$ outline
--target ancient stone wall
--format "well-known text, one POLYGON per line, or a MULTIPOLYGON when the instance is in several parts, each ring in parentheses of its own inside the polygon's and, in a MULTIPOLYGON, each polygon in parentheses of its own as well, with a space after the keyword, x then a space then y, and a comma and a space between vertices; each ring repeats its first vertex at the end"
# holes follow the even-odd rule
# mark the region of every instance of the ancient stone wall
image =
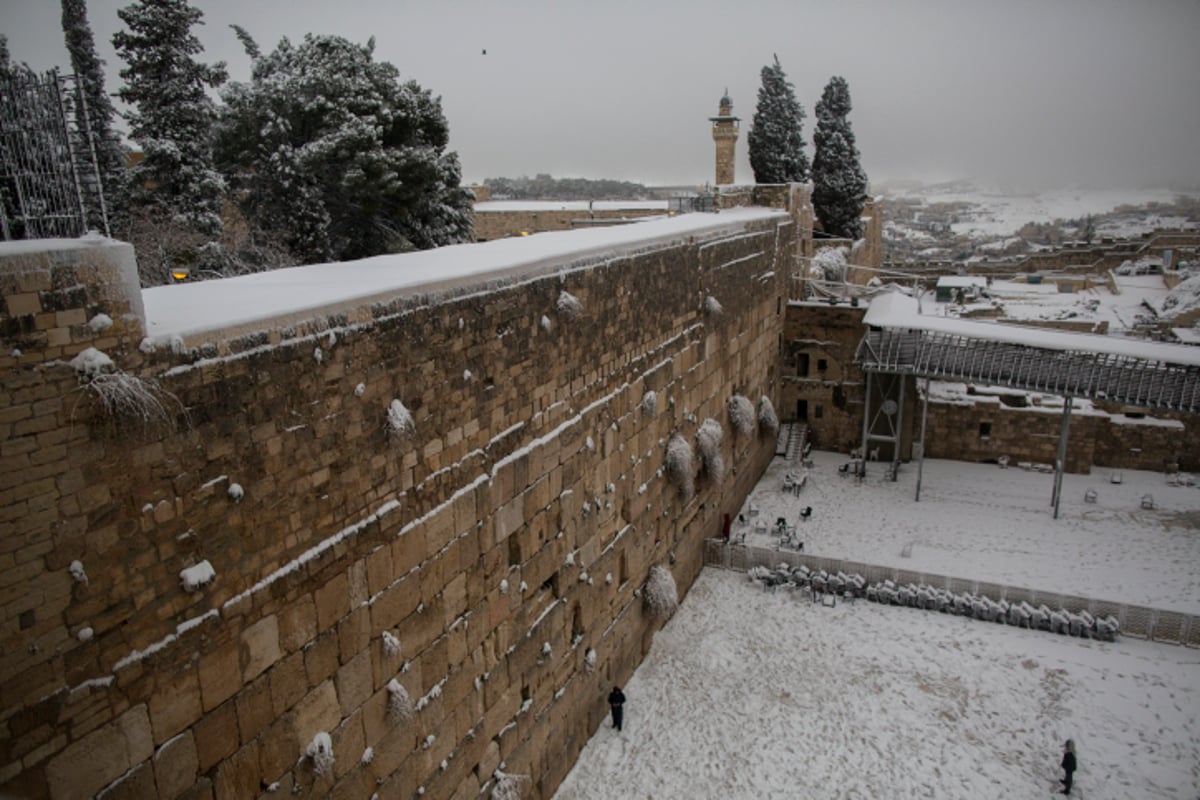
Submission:
MULTIPOLYGON (((1061 407, 1031 408, 1009 408, 996 396, 982 389, 968 403, 932 402, 929 406, 925 444, 927 457, 982 462, 994 461, 1006 455, 1012 463, 1025 462, 1053 465, 1056 459, 1062 419, 1061 407)), ((1200 441, 1200 423, 1189 415, 1161 415, 1148 419, 1136 410, 1129 417, 1118 410, 1087 413, 1077 409, 1071 414, 1065 470, 1074 473, 1089 473, 1095 466, 1160 471, 1172 464, 1186 471, 1200 470, 1197 445, 1200 441)))
POLYGON ((739 504, 773 455, 774 435, 733 430, 727 404, 736 395, 777 398, 785 264, 794 258, 795 224, 780 213, 714 227, 441 295, 415 295, 229 341, 142 348, 136 274, 128 246, 68 244, 48 251, 0 250, 5 311, 0 404, 0 795, 28 797, 149 796, 203 798, 282 796, 477 798, 502 775, 524 776, 525 797, 548 798, 606 714, 605 693, 633 673, 663 621, 650 616, 640 592, 653 565, 669 569, 683 596, 702 567, 702 543, 739 504), (708 417, 723 430, 719 462, 702 460, 695 434, 708 417), (667 466, 667 445, 678 434, 693 462, 667 466))
MULTIPOLYGON (((928 408, 924 444, 926 457, 979 462, 993 462, 1005 455, 1014 466, 1019 462, 1052 465, 1056 462, 1061 422, 1061 409, 1018 410, 1005 408, 998 397, 984 393, 962 403, 932 401, 928 408)), ((1073 473, 1087 473, 1092 465, 1098 418, 1074 413, 1070 421, 1069 444, 1064 470, 1073 473)), ((915 437, 920 441, 919 426, 915 437)), ((913 413, 920 414, 919 405, 913 413)))

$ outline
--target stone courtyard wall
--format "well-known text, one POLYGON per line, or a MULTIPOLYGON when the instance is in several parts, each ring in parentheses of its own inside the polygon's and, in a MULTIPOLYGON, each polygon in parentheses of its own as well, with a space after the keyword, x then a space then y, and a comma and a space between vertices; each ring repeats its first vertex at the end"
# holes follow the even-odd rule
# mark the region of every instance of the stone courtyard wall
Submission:
POLYGON ((499 774, 524 776, 525 797, 549 798, 606 714, 606 691, 630 677, 663 621, 650 617, 640 593, 652 566, 666 566, 683 596, 702 567, 702 539, 718 534, 773 456, 774 435, 734 431, 726 405, 734 395, 777 398, 786 269, 794 257, 796 224, 783 213, 703 229, 669 241, 568 261, 440 295, 415 295, 243 336, 146 348, 132 252, 125 244, 66 244, 0 249, 0 331, 0 795, 26 797, 187 797, 474 798, 487 795, 499 774), (683 496, 665 465, 666 443, 677 433, 693 448, 694 494, 683 496), (695 434, 706 417, 721 423, 723 468, 702 464, 695 434), (90 346, 113 359, 106 380, 88 383, 69 362, 90 346), (331 737, 333 764, 305 755, 321 732, 331 737), (415 705, 409 719, 388 711, 402 695, 415 705))
MULTIPOLYGON (((925 443, 927 457, 990 463, 1005 455, 1013 463, 1022 462, 1051 465, 1056 461, 1062 418, 1061 407, 1033 408, 1009 408, 983 388, 973 401, 965 403, 930 402, 925 443)), ((1199 448, 1200 425, 1192 415, 1161 414, 1151 418, 1126 416, 1117 408, 1084 414, 1076 408, 1070 418, 1065 471, 1085 474, 1098 467, 1162 471, 1170 464, 1189 472, 1200 469, 1199 448)))

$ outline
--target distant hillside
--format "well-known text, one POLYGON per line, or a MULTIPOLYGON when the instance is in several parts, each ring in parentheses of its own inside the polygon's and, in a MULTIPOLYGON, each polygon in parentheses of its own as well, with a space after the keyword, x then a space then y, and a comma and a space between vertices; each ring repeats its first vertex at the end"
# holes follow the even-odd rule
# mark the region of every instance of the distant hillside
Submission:
POLYGON ((925 259, 967 261, 985 257, 1012 257, 1062 245, 1070 241, 1098 241, 1104 238, 1134 238, 1157 228, 1192 228, 1200 226, 1200 202, 1196 195, 1167 190, 1108 191, 1073 189, 1034 193, 1017 193, 974 185, 966 180, 929 186, 909 185, 882 188, 880 204, 884 213, 886 258, 893 262, 925 259))
POLYGON ((555 178, 547 174, 539 174, 534 177, 504 178, 487 178, 483 184, 489 188, 492 200, 644 200, 654 198, 654 193, 644 185, 623 181, 604 179, 566 178, 555 178))

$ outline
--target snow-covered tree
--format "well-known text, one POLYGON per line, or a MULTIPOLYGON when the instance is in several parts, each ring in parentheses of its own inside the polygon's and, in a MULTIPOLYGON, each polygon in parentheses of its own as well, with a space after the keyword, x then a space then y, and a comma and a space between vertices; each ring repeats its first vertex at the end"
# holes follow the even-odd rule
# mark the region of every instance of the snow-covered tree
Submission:
POLYGON ((796 98, 792 84, 788 81, 776 55, 773 64, 763 67, 761 71, 762 83, 759 90, 756 109, 748 139, 749 158, 757 183, 781 183, 806 181, 809 175, 809 162, 804 150, 805 144, 802 134, 802 122, 806 115, 803 108, 796 98))
POLYGON ((266 229, 279 232, 302 261, 311 262, 351 259, 390 252, 427 248, 470 240, 472 219, 468 192, 460 186, 461 174, 457 154, 447 150, 449 135, 440 100, 412 81, 402 83, 393 64, 374 61, 374 40, 360 46, 335 35, 307 35, 299 45, 283 38, 273 52, 263 55, 244 32, 238 32, 253 62, 251 82, 231 84, 222 94, 225 101, 217 144, 222 169, 238 187, 248 217, 266 229))
POLYGON ((213 164, 211 138, 216 109, 206 90, 220 86, 227 79, 223 62, 208 66, 195 58, 204 49, 191 29, 202 22, 202 12, 182 0, 139 0, 117 12, 127 29, 114 34, 113 44, 128 66, 119 73, 126 83, 116 94, 132 108, 126 116, 132 138, 144 152, 144 159, 132 169, 129 205, 167 213, 181 225, 214 236, 222 227, 220 214, 225 184, 213 164))
POLYGON ((1080 227, 1080 238, 1088 245, 1092 244, 1095 237, 1096 227, 1093 215, 1089 214, 1084 217, 1080 227))
POLYGON ((809 273, 810 277, 819 280, 834 282, 841 282, 845 280, 848 263, 847 256, 847 247, 827 247, 818 251, 811 259, 809 273))
POLYGON ((842 77, 834 76, 825 88, 821 99, 816 106, 817 121, 814 132, 814 157, 812 169, 814 210, 826 232, 835 236, 856 239, 861 235, 861 215, 867 195, 868 180, 859 162, 859 154, 848 118, 851 107, 848 85, 842 77))
POLYGON ((87 16, 86 0, 61 0, 62 12, 62 27, 73 70, 79 80, 86 109, 86 117, 95 151, 107 212, 111 218, 119 209, 123 201, 126 175, 125 158, 114 124, 116 113, 110 98, 105 89, 104 62, 97 55, 94 38, 87 16))

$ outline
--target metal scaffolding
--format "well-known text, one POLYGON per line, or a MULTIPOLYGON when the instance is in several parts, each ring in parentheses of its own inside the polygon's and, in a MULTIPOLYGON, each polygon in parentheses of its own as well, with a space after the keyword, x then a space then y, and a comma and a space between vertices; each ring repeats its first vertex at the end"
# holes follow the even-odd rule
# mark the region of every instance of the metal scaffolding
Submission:
POLYGON ((1118 403, 1162 411, 1200 413, 1200 364, 1196 363, 1195 350, 1179 344, 1180 358, 1173 360, 1166 353, 1170 345, 1156 345, 1153 357, 1082 349, 1087 338, 1104 339, 1095 335, 1075 334, 1081 349, 1046 348, 986 339, 987 323, 980 323, 980 336, 912 329, 871 328, 860 342, 854 358, 864 372, 894 373, 993 386, 1001 386, 1062 396, 1118 403))
POLYGON ((920 480, 924 457, 924 424, 930 379, 1008 387, 1065 397, 1051 503, 1058 518, 1071 409, 1075 397, 1169 412, 1200 413, 1200 356, 1194 348, 1147 342, 1145 347, 1113 348, 1112 340, 1098 335, 1047 333, 1054 346, 1040 346, 1006 340, 1003 330, 990 323, 960 324, 953 330, 924 329, 920 327, 920 317, 909 317, 903 327, 871 326, 858 345, 855 360, 866 375, 868 388, 864 406, 863 450, 865 455, 872 439, 893 438, 899 445, 899 426, 888 425, 888 435, 878 435, 875 422, 893 399, 871 390, 872 376, 901 384, 897 394, 902 403, 904 381, 910 378, 925 378, 916 500, 920 500, 920 480), (881 403, 872 414, 872 401, 881 403))

